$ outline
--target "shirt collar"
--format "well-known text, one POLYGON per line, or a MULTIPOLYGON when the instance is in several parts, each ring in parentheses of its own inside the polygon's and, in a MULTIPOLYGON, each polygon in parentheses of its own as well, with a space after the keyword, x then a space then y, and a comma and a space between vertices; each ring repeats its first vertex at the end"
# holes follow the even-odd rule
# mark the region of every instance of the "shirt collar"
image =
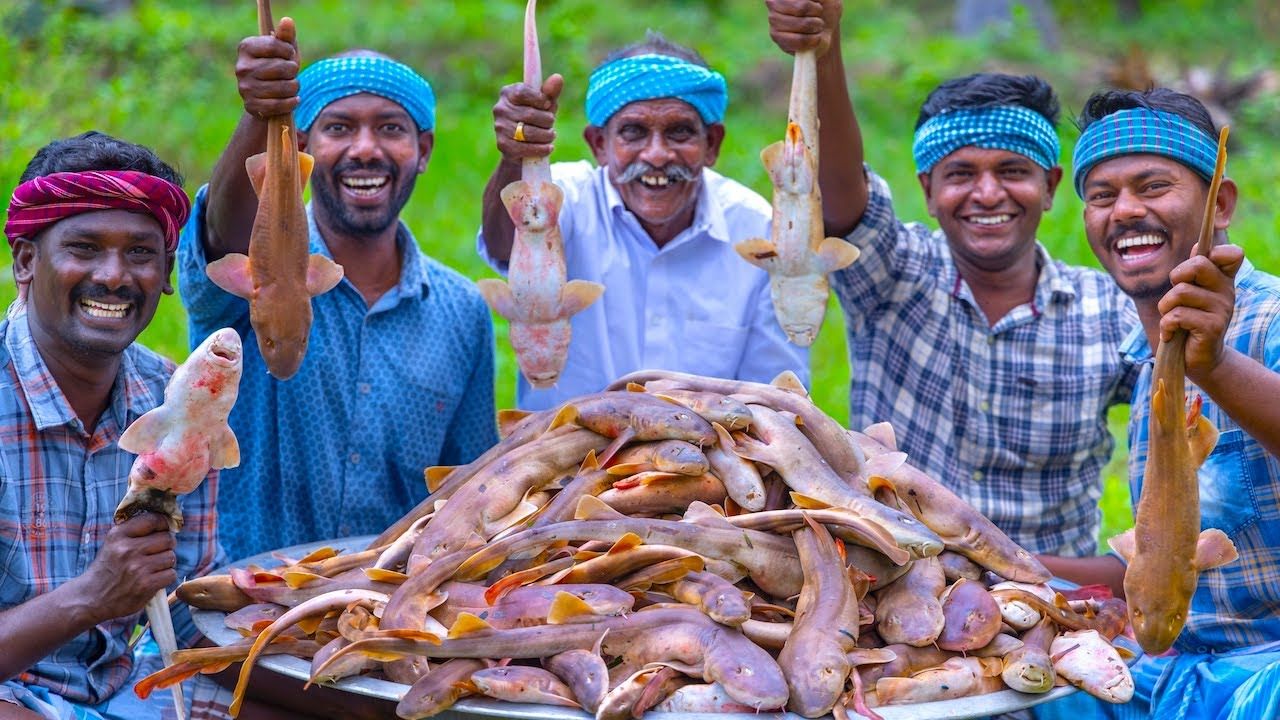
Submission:
MULTIPOLYGON (((664 250, 684 243, 687 239, 703 235, 724 243, 732 242, 723 209, 708 187, 714 172, 708 168, 703 168, 700 186, 695 208, 695 213, 690 227, 682 231, 673 241, 662 248, 664 250)), ((609 177, 607 167, 598 166, 597 171, 605 188, 607 208, 610 214, 615 216, 625 212, 630 212, 626 207, 616 187, 609 177)))
MULTIPOLYGON (((423 261, 414 237, 402 220, 398 222, 396 242, 397 248, 401 254, 401 277, 394 290, 395 297, 410 297, 417 293, 425 296, 429 290, 429 277, 426 265, 423 261)), ((318 224, 314 221, 312 203, 308 203, 306 207, 309 229, 309 252, 318 253, 332 260, 333 256, 318 228, 318 224)), ((341 282, 350 284, 345 276, 341 282)))
MULTIPOLYGON (((1039 315, 1055 301, 1068 303, 1076 297, 1076 289, 1055 264, 1042 244, 1036 241, 1036 260, 1039 270, 1038 277, 1032 300, 1031 310, 1033 315, 1039 315)), ((972 291, 959 273, 950 252, 946 252, 943 259, 953 278, 953 295, 976 306, 972 291)), ((946 244, 946 237, 939 232, 939 240, 946 244)))
MULTIPOLYGON (((3 321, 5 348, 13 362, 21 390, 25 396, 37 429, 43 431, 53 427, 71 425, 83 430, 83 425, 45 363, 30 332, 25 309, 19 309, 3 321)), ((145 383, 140 379, 131 353, 127 349, 122 354, 120 367, 111 391, 111 397, 106 412, 114 414, 119 428, 127 426, 128 415, 137 417, 157 404, 145 390, 145 383)))
MULTIPOLYGON (((1121 344, 1119 351, 1125 360, 1133 364, 1139 364, 1153 360, 1154 352, 1149 343, 1142 324, 1138 323, 1121 344)), ((1234 279, 1235 288, 1239 288, 1255 270, 1254 266, 1245 258, 1234 279)))

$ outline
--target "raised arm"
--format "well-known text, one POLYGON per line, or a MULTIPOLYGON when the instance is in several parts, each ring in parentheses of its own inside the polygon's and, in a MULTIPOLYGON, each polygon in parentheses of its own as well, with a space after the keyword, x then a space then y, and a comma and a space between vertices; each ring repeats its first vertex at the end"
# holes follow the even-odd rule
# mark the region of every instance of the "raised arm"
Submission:
MULTIPOLYGON (((1169 276, 1174 286, 1159 302, 1161 338, 1167 339, 1177 328, 1188 332, 1185 355, 1187 376, 1252 437, 1273 455, 1280 457, 1280 403, 1259 399, 1280 397, 1280 372, 1225 344, 1224 335, 1233 315, 1235 295, 1234 278, 1243 263, 1244 253, 1237 245, 1219 245, 1212 248, 1209 256, 1195 256, 1176 267, 1169 276)), ((1280 341, 1272 340, 1266 349, 1270 361, 1280 364, 1280 341)), ((1272 338, 1280 338, 1280 327, 1271 329, 1272 338)))
POLYGON ((789 53, 806 49, 818 50, 819 176, 825 228, 828 235, 842 237, 849 234, 862 218, 868 199, 867 181, 863 169, 863 148, 861 134, 848 91, 840 44, 840 21, 842 13, 842 0, 764 0, 769 12, 770 36, 781 49, 789 53))
POLYGON ((522 162, 526 158, 548 157, 553 150, 555 137, 554 124, 558 98, 563 88, 563 77, 557 73, 544 80, 541 91, 521 82, 504 87, 493 109, 496 142, 501 158, 486 186, 483 197, 482 232, 489 255, 501 262, 509 261, 514 234, 514 225, 501 199, 500 193, 506 185, 520 179, 522 162), (515 139, 517 126, 524 140, 515 139))
POLYGON ((213 170, 209 188, 203 244, 207 260, 211 262, 231 252, 246 253, 253 222, 258 207, 257 198, 245 169, 245 159, 266 150, 266 118, 291 112, 298 104, 298 88, 299 57, 295 41, 295 26, 290 18, 282 18, 275 36, 259 35, 247 37, 239 45, 235 70, 245 112, 213 170))
POLYGON ((22 604, 0 612, 0 676, 0 682, 16 676, 80 634, 101 623, 140 612, 152 595, 176 581, 174 539, 164 518, 153 513, 144 513, 110 529, 97 555, 84 574, 22 604))

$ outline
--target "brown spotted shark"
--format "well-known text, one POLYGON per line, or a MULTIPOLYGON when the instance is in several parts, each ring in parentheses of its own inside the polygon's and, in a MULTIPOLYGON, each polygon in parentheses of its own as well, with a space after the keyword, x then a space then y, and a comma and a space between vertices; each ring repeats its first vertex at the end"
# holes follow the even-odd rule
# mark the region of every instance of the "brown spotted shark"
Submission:
MULTIPOLYGON (((1217 430, 1199 412, 1198 397, 1189 418, 1184 404, 1186 330, 1176 330, 1168 341, 1161 341, 1157 346, 1153 371, 1148 455, 1133 529, 1111 540, 1111 546, 1128 561, 1123 581, 1130 619, 1138 642, 1146 653, 1159 654, 1169 649, 1182 630, 1200 572, 1234 561, 1238 553, 1227 535, 1214 527, 1200 532, 1198 469, 1217 441, 1217 430)), ((1212 243, 1217 194, 1225 168, 1227 127, 1220 134, 1216 169, 1209 190, 1197 253, 1207 255, 1212 243)))
MULTIPOLYGON (((283 381, 297 373, 306 352, 312 319, 311 298, 333 289, 343 277, 342 267, 320 253, 308 255, 309 231, 302 193, 314 163, 311 156, 298 150, 291 113, 267 118, 267 151, 246 159, 246 169, 259 200, 250 238, 248 255, 233 252, 207 265, 209 279, 227 292, 250 301, 250 321, 270 375, 283 381)), ((259 32, 272 35, 272 23, 268 0, 259 0, 259 32)), ((275 33, 282 40, 293 41, 293 24, 283 21, 275 33)))
MULTIPOLYGON (((495 279, 480 279, 476 284, 488 305, 509 322, 509 337, 522 373, 534 388, 549 388, 556 384, 566 362, 571 335, 570 317, 594 303, 605 290, 601 284, 582 280, 566 281, 567 275, 563 244, 558 223, 558 215, 563 202, 563 192, 552 182, 549 161, 545 157, 524 159, 521 179, 506 186, 500 195, 515 225, 507 282, 495 279)), ((525 18, 525 55, 524 82, 534 88, 542 87, 541 66, 535 18, 536 0, 528 0, 525 18)))

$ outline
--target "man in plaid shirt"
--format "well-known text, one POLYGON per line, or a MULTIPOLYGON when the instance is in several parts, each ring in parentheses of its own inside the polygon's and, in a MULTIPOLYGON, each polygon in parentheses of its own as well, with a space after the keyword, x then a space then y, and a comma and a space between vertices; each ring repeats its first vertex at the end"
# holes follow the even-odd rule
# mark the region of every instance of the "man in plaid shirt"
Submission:
MULTIPOLYGON (((1147 92, 1115 91, 1093 95, 1084 106, 1073 171, 1077 191, 1085 201, 1084 221, 1091 248, 1118 283, 1135 301, 1141 324, 1124 343, 1123 351, 1141 367, 1129 428, 1131 495, 1139 499, 1148 452, 1154 349, 1176 329, 1186 330, 1186 390, 1203 398, 1202 414, 1221 432, 1216 446, 1199 470, 1201 529, 1220 528, 1236 545, 1238 560, 1200 573, 1185 625, 1170 655, 1143 658, 1133 669, 1136 692, 1128 706, 1092 708, 1109 717, 1212 718, 1275 718, 1280 702, 1280 278, 1255 269, 1226 237, 1238 195, 1236 184, 1224 178, 1217 200, 1214 245, 1208 256, 1190 256, 1197 242, 1216 158, 1218 133, 1204 107, 1191 96, 1159 88, 1147 92)), ((1108 582, 1121 593, 1124 567, 1118 557, 1093 558, 1091 570, 1069 578, 1082 582, 1108 582)), ((1080 720, 1091 716, 1088 708, 1054 706, 1055 716, 1080 720)))
MULTIPOLYGON (((161 293, 172 293, 169 281, 178 234, 190 206, 177 173, 147 149, 97 132, 46 145, 29 163, 10 202, 5 232, 12 250, 19 297, 0 321, 0 644, 0 718, 158 718, 172 709, 168 691, 141 702, 128 687, 146 672, 157 669, 155 656, 134 657, 127 641, 148 598, 182 578, 204 574, 219 561, 214 506, 217 484, 214 474, 180 502, 186 525, 175 539, 163 517, 147 512, 115 525, 112 513, 125 493, 134 456, 118 448, 117 439, 131 422, 161 403, 174 365, 134 341, 154 315, 161 293)), ((175 608, 174 621, 180 642, 188 646, 197 636, 185 606, 175 608)))
MULTIPOLYGON (((1100 520, 1101 471, 1114 447, 1107 423, 1108 408, 1128 402, 1134 372, 1116 352, 1120 342, 1135 321, 1130 303, 1104 273, 1054 261, 1035 237, 1041 217, 1049 209, 1062 174, 1055 123, 1059 106, 1051 88, 1040 78, 982 74, 944 82, 928 96, 921 111, 913 147, 921 187, 939 230, 897 219, 887 184, 863 165, 862 140, 846 86, 839 42, 840 3, 833 0, 767 0, 771 35, 782 50, 818 49, 820 181, 827 235, 845 237, 863 252, 857 261, 830 277, 846 317, 851 361, 851 428, 887 420, 895 429, 900 448, 1030 551, 1071 558, 1095 554, 1100 520)), ((1062 558, 1043 558, 1051 571, 1062 558)))

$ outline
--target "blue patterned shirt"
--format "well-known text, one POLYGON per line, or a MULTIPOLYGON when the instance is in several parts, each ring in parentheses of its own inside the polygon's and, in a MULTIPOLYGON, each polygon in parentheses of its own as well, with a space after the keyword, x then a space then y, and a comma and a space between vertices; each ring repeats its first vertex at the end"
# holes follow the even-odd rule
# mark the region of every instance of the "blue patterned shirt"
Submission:
MULTIPOLYGON (((426 466, 468 463, 497 441, 494 401, 494 336, 489 312, 473 282, 420 252, 410 232, 401 224, 398 241, 402 254, 401 281, 370 307, 346 277, 334 290, 312 299, 313 319, 308 351, 297 374, 285 382, 269 376, 250 323, 248 302, 223 291, 208 279, 202 245, 207 187, 201 189, 178 249, 179 290, 189 316, 192 345, 220 327, 234 327, 244 338, 244 369, 239 398, 229 418, 243 451, 241 467, 223 471, 225 491, 219 501, 222 542, 233 559, 309 541, 381 532, 427 496, 422 472, 426 466)), ((310 250, 332 257, 313 222, 310 250)))
POLYGON ((1032 301, 1012 309, 992 327, 957 271, 944 234, 917 223, 905 224, 896 218, 888 185, 868 170, 870 200, 861 222, 847 238, 863 252, 855 263, 832 274, 832 284, 846 316, 851 363, 851 428, 888 420, 896 431, 899 446, 917 466, 934 475, 1029 551, 1079 557, 1096 553, 1102 468, 1109 459, 1114 445, 1107 423, 1107 408, 1129 401, 1135 371, 1116 353, 1121 341, 1137 320, 1132 304, 1106 273, 1053 261, 1038 245, 1040 273, 1032 301))
MULTIPOLYGON (((1203 415, 1221 431, 1218 443, 1199 471, 1201 528, 1219 527, 1231 538, 1240 554, 1238 561, 1201 574, 1185 627, 1174 646, 1181 652, 1217 652, 1280 641, 1280 460, 1266 451, 1203 392, 1203 415)), ((1236 277, 1235 311, 1223 343, 1280 373, 1280 278, 1257 270, 1246 260, 1236 277)), ((1134 391, 1130 425, 1130 479, 1133 499, 1139 498, 1149 442, 1150 395, 1154 356, 1145 334, 1138 327, 1126 341, 1122 350, 1132 362, 1140 363, 1141 374, 1134 391)), ((1186 391, 1200 393, 1188 380, 1186 391)), ((1280 402, 1277 398, 1259 398, 1259 402, 1280 402)))
MULTIPOLYGON (((162 402, 166 385, 176 366, 136 342, 125 349, 109 403, 91 434, 87 431, 49 371, 31 336, 25 311, 0 320, 0 519, 0 610, 18 606, 85 573, 112 526, 114 510, 127 491, 129 471, 136 456, 120 449, 116 442, 129 424, 162 402)), ((122 690, 134 663, 126 641, 140 614, 107 621, 78 636, 17 676, 24 685, 43 687, 73 702, 98 704, 122 690)), ((177 572, 179 579, 203 575, 222 562, 217 541, 214 505, 218 490, 218 473, 214 470, 195 491, 178 499, 185 523, 177 538, 177 572)), ((184 604, 174 605, 173 617, 180 645, 188 646, 199 636, 184 604)))

